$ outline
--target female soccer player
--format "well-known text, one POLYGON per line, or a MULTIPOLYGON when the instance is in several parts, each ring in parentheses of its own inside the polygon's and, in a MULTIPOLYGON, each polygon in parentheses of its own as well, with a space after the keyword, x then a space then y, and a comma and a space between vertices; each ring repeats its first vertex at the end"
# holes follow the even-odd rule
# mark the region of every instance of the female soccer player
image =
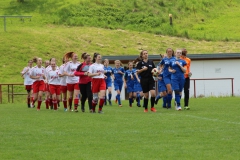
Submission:
POLYGON ((66 79, 67 77, 64 73, 64 68, 66 64, 68 61, 68 59, 64 57, 63 58, 63 62, 62 60, 63 64, 60 66, 59 71, 59 77, 61 77, 60 79, 61 91, 63 98, 62 96, 63 100, 61 101, 63 101, 64 111, 67 111, 67 86, 66 79))
POLYGON ((171 108, 172 93, 171 80, 171 74, 168 69, 169 67, 170 62, 173 60, 174 60, 173 53, 174 55, 174 52, 172 48, 168 48, 166 51, 166 56, 161 60, 160 65, 159 63, 161 69, 163 69, 163 80, 166 86, 167 90, 167 95, 168 93, 167 97, 163 97, 163 105, 165 101, 167 102, 167 106, 162 106, 165 108, 171 108))
POLYGON ((133 98, 134 92, 134 74, 135 70, 133 68, 133 62, 129 62, 128 64, 128 68, 130 69, 126 70, 124 78, 124 85, 127 90, 127 92, 129 95, 129 106, 132 107, 133 98))
POLYGON ((60 99, 60 93, 61 95, 60 86, 60 78, 58 73, 59 71, 56 67, 56 62, 54 61, 49 62, 51 63, 50 66, 51 64, 51 69, 46 73, 49 87, 49 90, 53 100, 52 100, 54 108, 54 110, 57 110, 58 108, 57 103, 60 99))
POLYGON ((31 70, 30 74, 30 78, 34 79, 33 80, 33 93, 34 99, 33 97, 32 108, 34 105, 36 100, 38 100, 37 112, 38 111, 39 111, 41 106, 42 100, 42 96, 43 92, 45 89, 45 85, 44 80, 46 79, 45 74, 45 69, 42 65, 42 59, 40 58, 35 58, 34 57, 33 62, 37 63, 37 66, 33 67, 31 70))
POLYGON ((102 110, 105 99, 106 88, 105 77, 104 73, 105 73, 104 69, 104 65, 102 64, 101 63, 101 55, 98 53, 94 53, 93 62, 93 64, 89 67, 88 76, 92 77, 92 91, 93 95, 92 106, 92 113, 95 113, 95 108, 98 102, 99 97, 100 99, 98 113, 103 113, 103 111, 102 110))
POLYGON ((28 61, 28 66, 23 69, 21 73, 22 77, 24 78, 24 82, 25 88, 26 89, 28 94, 27 97, 27 103, 29 109, 31 106, 31 93, 33 81, 30 77, 30 72, 32 68, 32 65, 33 61, 31 60, 28 61))
MULTIPOLYGON (((108 88, 106 88, 108 91, 108 99, 109 105, 112 105, 111 101, 112 93, 112 77, 111 79, 112 73, 112 67, 108 66, 109 65, 109 61, 110 60, 106 59, 104 61, 104 67, 106 79, 105 78, 106 86, 108 88)), ((107 98, 105 95, 105 106, 107 103, 107 98)))
POLYGON ((157 97, 155 101, 155 104, 157 104, 159 99, 163 97, 163 108, 167 108, 167 101, 166 103, 167 91, 166 86, 163 79, 163 74, 162 69, 159 69, 159 73, 160 73, 158 77, 158 91, 159 95, 157 97))
POLYGON ((74 110, 75 112, 79 112, 78 111, 77 107, 78 109, 79 95, 80 91, 79 90, 79 77, 74 75, 74 73, 79 65, 80 65, 80 62, 78 62, 78 57, 76 53, 72 52, 69 52, 65 54, 65 58, 68 59, 72 58, 71 59, 72 61, 67 62, 64 68, 64 73, 67 77, 67 81, 66 79, 67 85, 67 89, 69 92, 69 105, 70 111, 74 111, 72 110, 72 105, 73 97, 74 95, 74 110))
POLYGON ((119 60, 115 60, 115 68, 113 68, 113 72, 114 86, 115 91, 117 91, 116 99, 116 103, 118 102, 119 107, 122 107, 121 100, 120 96, 123 84, 123 78, 124 72, 124 68, 120 66, 121 64, 121 63, 119 60))
POLYGON ((174 90, 175 96, 176 110, 181 110, 180 101, 181 94, 183 89, 185 80, 184 75, 185 71, 186 73, 186 68, 183 67, 186 66, 186 62, 184 60, 180 59, 182 55, 182 50, 178 49, 177 51, 176 49, 176 55, 175 59, 170 62, 169 67, 169 72, 173 74, 171 74, 171 79, 172 89, 174 90))
MULTIPOLYGON (((136 97, 137 105, 138 107, 142 107, 141 106, 140 102, 143 96, 143 93, 142 88, 140 82, 141 76, 137 74, 138 69, 135 69, 134 74, 134 97, 136 97)), ((136 67, 138 63, 138 62, 142 60, 138 57, 135 61, 136 63, 136 67)))
POLYGON ((91 64, 91 56, 89 54, 85 53, 83 53, 81 57, 84 61, 83 63, 79 65, 77 69, 74 73, 75 76, 79 76, 79 86, 82 97, 81 100, 81 108, 82 112, 85 112, 85 101, 88 99, 89 110, 92 111, 92 89, 91 91, 92 82, 91 84, 92 78, 88 76, 88 71, 91 64))
POLYGON ((140 57, 142 60, 137 64, 138 73, 141 77, 140 83, 143 90, 144 96, 144 112, 148 112, 148 107, 149 91, 151 95, 151 110, 152 112, 156 112, 156 109, 154 108, 155 96, 155 82, 154 80, 151 72, 154 67, 155 69, 155 65, 152 60, 148 60, 148 52, 145 50, 144 50, 140 53, 140 57))

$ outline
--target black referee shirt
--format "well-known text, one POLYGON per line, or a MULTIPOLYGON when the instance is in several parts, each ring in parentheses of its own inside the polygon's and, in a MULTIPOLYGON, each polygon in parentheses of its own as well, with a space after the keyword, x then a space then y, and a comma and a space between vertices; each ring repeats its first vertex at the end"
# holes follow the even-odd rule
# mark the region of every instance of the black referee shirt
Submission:
POLYGON ((152 77, 152 73, 151 72, 153 68, 156 68, 154 63, 152 62, 154 61, 148 60, 147 62, 141 61, 138 63, 136 68, 139 70, 143 68, 145 66, 149 68, 147 70, 140 73, 141 78, 147 78, 152 77))

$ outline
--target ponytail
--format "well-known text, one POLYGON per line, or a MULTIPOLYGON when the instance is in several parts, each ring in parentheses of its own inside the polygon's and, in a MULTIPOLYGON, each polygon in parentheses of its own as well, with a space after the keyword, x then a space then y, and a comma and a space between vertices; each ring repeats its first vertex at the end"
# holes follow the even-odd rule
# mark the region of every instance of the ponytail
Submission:
POLYGON ((101 54, 97 53, 94 53, 93 59, 93 63, 97 62, 96 61, 97 56, 101 54))

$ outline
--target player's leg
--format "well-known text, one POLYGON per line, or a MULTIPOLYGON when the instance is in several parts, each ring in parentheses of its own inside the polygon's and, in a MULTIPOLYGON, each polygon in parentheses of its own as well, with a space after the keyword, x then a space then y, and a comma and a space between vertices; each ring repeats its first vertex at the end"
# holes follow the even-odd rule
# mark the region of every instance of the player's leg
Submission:
POLYGON ((88 100, 89 110, 91 113, 92 109, 92 100, 93 96, 91 87, 92 85, 91 84, 93 83, 89 82, 87 85, 87 90, 86 88, 87 92, 87 96, 88 100))
POLYGON ((188 78, 185 79, 184 88, 184 109, 188 109, 186 110, 191 109, 188 107, 189 103, 189 95, 190 83, 190 79, 188 78))
POLYGON ((109 85, 108 90, 108 101, 111 107, 112 103, 111 101, 112 95, 112 89, 111 85, 109 85))
POLYGON ((99 104, 99 108, 98 113, 103 113, 103 111, 102 110, 105 98, 106 91, 107 90, 103 89, 101 91, 100 89, 99 96, 100 100, 99 104))
POLYGON ((68 97, 69 110, 72 111, 72 105, 73 97, 74 85, 72 84, 67 84, 67 87, 69 98, 68 97))
POLYGON ((87 84, 79 84, 80 92, 82 96, 81 101, 81 108, 82 112, 85 112, 85 104, 87 97, 87 84))
POLYGON ((133 92, 130 91, 128 94, 129 94, 129 107, 132 107, 133 97, 133 92))
POLYGON ((77 112, 78 112, 78 107, 79 99, 80 89, 79 91, 79 86, 80 85, 76 84, 74 86, 74 111, 77 112))
POLYGON ((67 86, 61 86, 62 99, 64 108, 64 111, 67 111, 67 86))

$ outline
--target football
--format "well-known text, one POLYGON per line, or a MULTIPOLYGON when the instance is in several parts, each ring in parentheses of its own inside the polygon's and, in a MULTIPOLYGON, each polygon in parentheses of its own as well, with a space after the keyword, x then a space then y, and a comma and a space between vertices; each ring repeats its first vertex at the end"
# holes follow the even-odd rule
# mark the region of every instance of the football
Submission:
POLYGON ((153 68, 151 72, 154 77, 157 77, 158 76, 158 72, 157 68, 153 68))

